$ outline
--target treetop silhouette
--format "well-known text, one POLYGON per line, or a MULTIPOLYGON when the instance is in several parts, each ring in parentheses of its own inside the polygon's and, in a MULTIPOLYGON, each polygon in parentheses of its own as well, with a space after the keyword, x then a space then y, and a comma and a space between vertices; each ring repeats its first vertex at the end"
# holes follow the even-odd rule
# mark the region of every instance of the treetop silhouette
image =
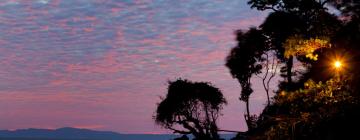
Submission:
POLYGON ((192 82, 187 80, 178 79, 178 80, 169 82, 168 93, 166 97, 159 103, 156 113, 155 120, 158 124, 168 129, 173 130, 174 133, 187 134, 193 134, 197 140, 214 140, 219 139, 218 130, 216 123, 217 119, 221 115, 220 112, 223 106, 227 103, 221 92, 218 88, 214 87, 209 83, 203 82, 192 82))

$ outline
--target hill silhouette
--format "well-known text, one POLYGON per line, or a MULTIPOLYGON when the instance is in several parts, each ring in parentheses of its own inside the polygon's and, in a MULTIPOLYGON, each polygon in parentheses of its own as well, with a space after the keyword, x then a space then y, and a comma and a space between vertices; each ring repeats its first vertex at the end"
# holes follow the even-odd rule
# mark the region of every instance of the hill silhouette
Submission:
MULTIPOLYGON (((67 127, 56 129, 37 129, 33 128, 25 129, 20 129, 12 131, 10 130, 0 130, 0 140, 166 140, 173 139, 180 136, 169 134, 124 134, 108 131, 98 131, 87 129, 82 129, 67 127)), ((235 135, 233 134, 223 134, 222 137, 229 139, 235 135)))
POLYGON ((92 140, 120 140, 118 139, 125 140, 139 140, 143 139, 154 140, 167 140, 176 136, 171 135, 162 135, 140 134, 122 134, 114 132, 108 131, 98 131, 86 129, 82 129, 67 127, 63 127, 65 128, 54 129, 56 130, 46 129, 36 129, 32 128, 26 129, 21 129, 13 131, 7 130, 0 130, 0 140, 35 140, 92 140))

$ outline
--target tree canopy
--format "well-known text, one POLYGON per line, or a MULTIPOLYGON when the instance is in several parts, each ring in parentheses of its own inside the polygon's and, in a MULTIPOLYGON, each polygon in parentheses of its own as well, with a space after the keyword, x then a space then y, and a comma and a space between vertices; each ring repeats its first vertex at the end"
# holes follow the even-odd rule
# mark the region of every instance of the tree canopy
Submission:
POLYGON ((226 104, 226 101, 222 94, 220 90, 209 83, 201 82, 192 82, 187 80, 177 79, 179 80, 169 82, 168 93, 166 97, 159 103, 156 113, 155 119, 158 124, 166 128, 174 131, 174 133, 187 134, 193 134, 197 140, 214 140, 219 139, 218 130, 216 123, 217 120, 220 115, 221 108, 226 104))
POLYGON ((248 127, 250 130, 253 126, 252 121, 252 117, 249 110, 249 97, 253 91, 251 87, 251 79, 252 75, 257 74, 261 72, 262 67, 263 66, 256 62, 263 61, 262 56, 266 50, 266 38, 261 31, 253 28, 247 32, 237 31, 237 37, 238 45, 232 49, 230 53, 226 59, 226 67, 228 67, 232 76, 237 79, 240 84, 241 88, 240 100, 245 101, 246 105, 247 112, 245 116, 248 127))
POLYGON ((274 11, 267 18, 260 28, 270 40, 271 49, 277 50, 278 58, 284 60, 287 67, 292 66, 288 63, 290 57, 296 58, 304 66, 305 70, 300 76, 296 86, 292 84, 285 87, 281 86, 274 97, 271 105, 266 106, 263 111, 257 119, 256 128, 249 130, 246 134, 252 139, 323 139, 353 139, 357 137, 357 129, 351 129, 360 125, 360 111, 359 81, 360 68, 359 64, 360 56, 360 50, 358 46, 360 38, 360 23, 359 17, 360 1, 348 0, 301 0, 297 1, 289 0, 249 0, 250 7, 260 10, 270 9, 274 11), (337 8, 342 14, 338 16, 329 13, 327 8, 332 5, 337 8), (335 68, 334 61, 341 61, 341 68, 335 68), (283 19, 293 19, 293 21, 288 21, 283 19), (292 87, 291 91, 286 87, 292 87))

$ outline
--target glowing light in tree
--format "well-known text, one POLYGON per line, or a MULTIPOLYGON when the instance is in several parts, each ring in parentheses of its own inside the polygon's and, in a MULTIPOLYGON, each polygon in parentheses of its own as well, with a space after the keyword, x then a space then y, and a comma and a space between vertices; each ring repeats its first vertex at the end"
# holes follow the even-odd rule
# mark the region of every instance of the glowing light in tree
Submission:
POLYGON ((284 44, 285 51, 284 54, 285 58, 288 58, 292 56, 298 56, 303 55, 311 60, 317 61, 318 59, 318 54, 314 54, 315 51, 322 48, 330 48, 331 46, 329 39, 330 38, 322 37, 306 39, 300 36, 294 35, 296 36, 289 37, 284 44))
POLYGON ((337 60, 334 62, 334 66, 336 69, 340 69, 342 66, 342 65, 341 61, 337 60))

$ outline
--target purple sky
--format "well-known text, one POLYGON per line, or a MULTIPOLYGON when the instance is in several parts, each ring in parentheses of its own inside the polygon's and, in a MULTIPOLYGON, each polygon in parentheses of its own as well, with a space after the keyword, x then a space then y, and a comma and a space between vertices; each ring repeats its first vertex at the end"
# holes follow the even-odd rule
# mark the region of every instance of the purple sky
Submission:
MULTIPOLYGON (((167 87, 167 80, 173 80, 179 77, 186 78, 195 81, 209 81, 222 90, 229 103, 224 109, 223 114, 219 123, 221 129, 238 130, 247 130, 243 119, 244 105, 238 100, 240 89, 237 81, 233 79, 224 65, 226 56, 231 48, 235 45, 233 32, 237 29, 246 29, 251 26, 258 26, 268 14, 250 9, 245 0, 179 0, 175 1, 153 0, 134 1, 130 0, 1 0, 0 5, 0 124, 0 129, 39 128, 57 128, 66 126, 102 130, 109 130, 124 133, 167 133, 168 131, 156 126, 152 118, 156 108, 156 103, 160 101, 159 96, 165 96, 167 87)), ((253 113, 260 112, 265 103, 265 92, 254 82, 256 92, 251 97, 253 113)))

